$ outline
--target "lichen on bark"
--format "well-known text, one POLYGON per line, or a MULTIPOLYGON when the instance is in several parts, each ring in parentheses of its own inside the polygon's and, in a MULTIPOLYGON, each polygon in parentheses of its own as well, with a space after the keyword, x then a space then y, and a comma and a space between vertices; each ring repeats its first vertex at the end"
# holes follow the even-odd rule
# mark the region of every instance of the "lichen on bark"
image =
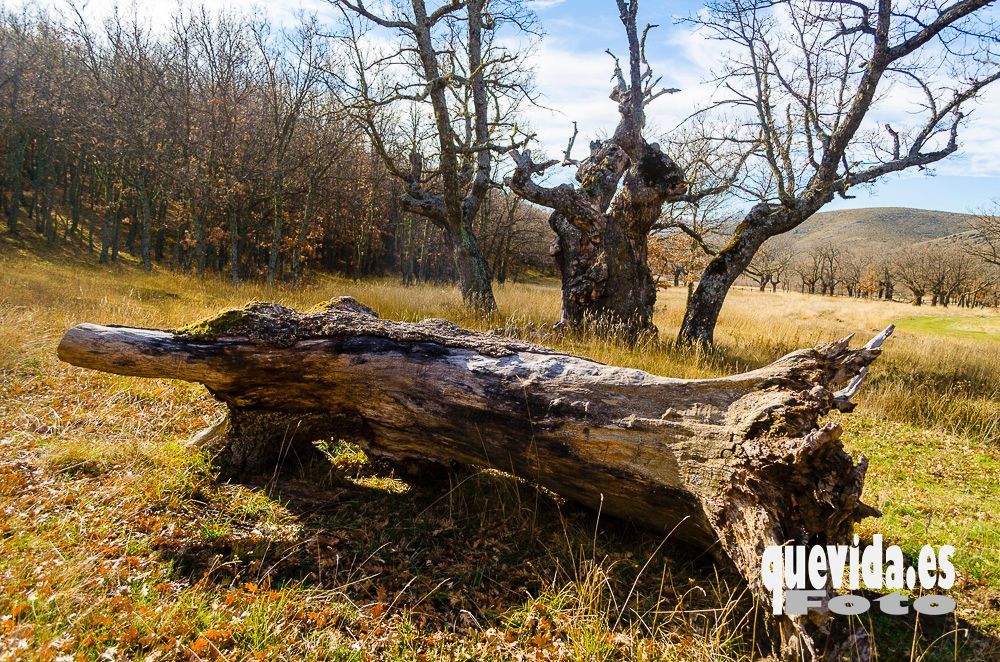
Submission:
POLYGON ((231 334, 233 330, 238 328, 245 317, 245 310, 225 310, 213 316, 177 328, 174 332, 185 339, 201 341, 212 341, 231 334))

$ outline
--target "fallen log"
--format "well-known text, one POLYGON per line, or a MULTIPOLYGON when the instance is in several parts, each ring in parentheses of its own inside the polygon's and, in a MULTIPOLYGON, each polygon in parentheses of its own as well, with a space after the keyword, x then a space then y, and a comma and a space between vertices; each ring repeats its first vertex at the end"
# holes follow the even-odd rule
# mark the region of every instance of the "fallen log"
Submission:
MULTIPOLYGON (((387 321, 346 296, 304 314, 273 304, 255 304, 173 332, 81 323, 67 332, 58 347, 59 358, 74 365, 124 375, 200 382, 229 407, 227 417, 195 439, 211 451, 224 475, 232 477, 271 471, 291 457, 308 455, 318 439, 352 438, 370 454, 395 460, 492 467, 538 483, 567 498, 706 549, 760 589, 760 558, 767 544, 847 544, 856 521, 879 513, 860 501, 867 462, 862 456, 857 464, 840 444, 841 428, 819 419, 834 408, 851 411, 851 399, 892 326, 861 349, 849 349, 850 338, 794 352, 758 370, 718 379, 675 379, 603 364, 512 338, 466 331, 443 319, 406 323, 387 321), (832 389, 850 381, 839 394, 832 389)), ((792 656, 810 652, 830 620, 815 615, 785 625, 786 652, 792 656)))

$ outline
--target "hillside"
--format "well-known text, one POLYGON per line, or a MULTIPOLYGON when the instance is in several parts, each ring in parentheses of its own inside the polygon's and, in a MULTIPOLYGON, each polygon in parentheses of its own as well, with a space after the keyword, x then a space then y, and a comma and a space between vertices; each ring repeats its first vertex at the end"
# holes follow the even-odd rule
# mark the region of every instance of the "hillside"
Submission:
POLYGON ((870 246, 880 246, 895 247, 938 239, 968 231, 971 215, 939 211, 906 208, 886 207, 818 212, 800 226, 786 235, 796 249, 806 250, 812 246, 849 241, 859 241, 870 246))

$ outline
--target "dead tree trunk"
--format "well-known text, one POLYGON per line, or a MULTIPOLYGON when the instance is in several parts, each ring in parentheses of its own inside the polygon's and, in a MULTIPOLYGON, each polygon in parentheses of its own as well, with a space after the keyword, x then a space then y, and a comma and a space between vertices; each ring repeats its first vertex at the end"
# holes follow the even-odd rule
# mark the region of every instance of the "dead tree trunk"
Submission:
MULTIPOLYGON (((792 353, 765 367, 743 374, 715 379, 675 379, 599 363, 502 336, 469 332, 441 319, 408 324, 384 320, 354 300, 344 297, 306 314, 271 304, 255 304, 173 332, 86 324, 69 329, 58 347, 59 358, 75 365, 119 374, 200 382, 229 407, 228 417, 197 437, 228 477, 272 471, 283 462, 314 452, 311 441, 351 437, 376 457, 496 468, 536 482, 568 498, 708 550, 759 588, 760 555, 766 545, 788 543, 832 544, 848 542, 855 521, 878 512, 860 502, 867 460, 856 463, 840 444, 840 427, 818 420, 833 408, 849 412, 851 398, 890 329, 863 349, 848 349, 848 339, 792 353), (852 385, 837 393, 834 386, 850 380, 852 385)), ((813 640, 824 626, 805 620, 788 626, 790 646, 813 640)))
POLYGON ((554 210, 549 221, 558 238, 552 250, 561 274, 563 295, 562 324, 573 329, 590 323, 619 330, 630 336, 656 329, 652 321, 656 290, 648 264, 648 237, 666 202, 680 199, 688 189, 682 169, 655 143, 648 143, 643 136, 646 121, 645 107, 659 96, 678 91, 674 89, 660 89, 645 56, 645 41, 650 25, 640 34, 637 29, 638 0, 618 0, 620 16, 626 31, 630 50, 627 73, 615 58, 615 85, 610 96, 618 105, 620 120, 613 137, 590 143, 590 156, 578 163, 570 158, 576 137, 576 126, 562 161, 534 162, 528 151, 510 150, 516 168, 507 183, 518 196, 554 210), (532 177, 558 164, 577 166, 576 179, 579 185, 541 186, 532 177))

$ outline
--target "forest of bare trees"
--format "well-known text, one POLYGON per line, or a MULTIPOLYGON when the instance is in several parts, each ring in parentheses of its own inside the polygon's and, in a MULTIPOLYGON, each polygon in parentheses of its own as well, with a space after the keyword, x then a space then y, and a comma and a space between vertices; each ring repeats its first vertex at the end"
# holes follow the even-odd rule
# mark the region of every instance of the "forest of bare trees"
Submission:
POLYGON ((747 275, 762 291, 768 283, 775 292, 779 282, 782 289, 814 294, 892 301, 908 301, 916 305, 923 304, 966 307, 997 306, 1000 293, 1000 281, 995 269, 974 257, 973 244, 944 240, 917 244, 895 251, 857 249, 847 245, 823 244, 795 254, 786 248, 765 245, 748 268, 747 275))
MULTIPOLYGON (((916 244, 897 250, 859 249, 848 244, 823 243, 801 250, 780 241, 764 243, 736 284, 765 292, 791 291, 808 294, 875 300, 907 302, 917 305, 972 307, 997 307, 1000 303, 1000 277, 994 265, 979 256, 991 247, 983 235, 972 233, 962 241, 949 238, 916 244)), ((683 234, 675 234, 651 239, 650 260, 659 287, 684 286, 693 291, 699 269, 704 268, 705 257, 694 252, 683 234)), ((994 216, 982 215, 979 222, 996 222, 994 216)))
MULTIPOLYGON (((32 7, 0 16, 0 151, 4 155, 0 183, 7 231, 12 234, 38 232, 50 243, 67 242, 90 252, 101 263, 117 261, 124 252, 136 257, 149 270, 154 263, 183 271, 224 273, 234 281, 260 278, 270 283, 300 280, 307 267, 359 277, 396 272, 407 282, 456 279, 452 237, 440 223, 403 202, 406 183, 390 175, 397 145, 375 140, 338 85, 346 66, 341 50, 312 19, 292 29, 279 29, 262 19, 188 8, 164 32, 154 32, 136 15, 117 15, 97 26, 72 13, 59 19, 32 7)), ((496 280, 516 279, 527 271, 549 271, 544 216, 497 186, 477 188, 478 204, 465 221, 466 235, 478 237, 480 259, 496 280)), ((407 114, 402 110, 378 120, 404 126, 407 114)), ((425 131, 417 113, 413 132, 425 131)))

